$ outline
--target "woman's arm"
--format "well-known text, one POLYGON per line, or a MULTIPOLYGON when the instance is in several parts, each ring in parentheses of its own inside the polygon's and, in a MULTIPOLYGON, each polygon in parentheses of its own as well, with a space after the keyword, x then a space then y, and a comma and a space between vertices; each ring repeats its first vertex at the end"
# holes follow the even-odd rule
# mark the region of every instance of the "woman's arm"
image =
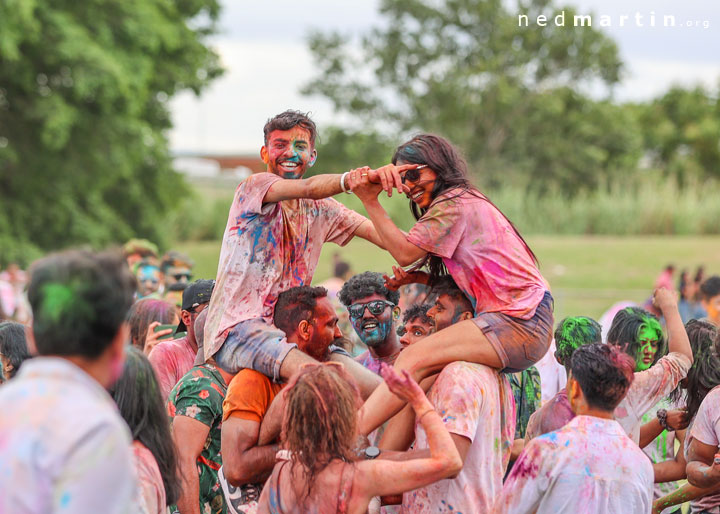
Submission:
POLYGON ((660 514, 664 509, 700 498, 716 492, 720 489, 720 484, 709 488, 700 488, 687 483, 686 483, 673 492, 665 496, 658 499, 653 502, 653 514, 660 514))
POLYGON ((425 458, 418 458, 402 462, 382 460, 362 461, 358 465, 354 486, 358 487, 360 493, 368 498, 400 493, 421 487, 458 473, 462 468, 463 462, 452 438, 432 405, 417 384, 406 371, 401 375, 384 365, 381 372, 391 391, 410 403, 418 419, 427 434, 430 456, 425 458))
MULTIPOLYGON (((370 218, 384 246, 401 266, 409 265, 423 258, 427 252, 407 240, 406 235, 396 226, 378 200, 377 195, 383 190, 381 186, 372 182, 371 179, 378 180, 369 174, 363 176, 363 171, 353 170, 348 176, 348 182, 351 189, 363 203, 370 218)), ((377 170, 378 177, 382 177, 388 173, 399 173, 406 167, 397 167, 390 165, 391 169, 386 166, 377 170)))

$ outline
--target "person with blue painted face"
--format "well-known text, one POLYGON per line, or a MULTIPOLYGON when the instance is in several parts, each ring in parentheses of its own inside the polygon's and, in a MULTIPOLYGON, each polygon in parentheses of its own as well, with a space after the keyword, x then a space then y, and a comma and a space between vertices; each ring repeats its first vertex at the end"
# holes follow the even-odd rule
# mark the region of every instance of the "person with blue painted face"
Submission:
POLYGON ((368 271, 350 278, 344 285, 339 294, 339 299, 348 309, 351 324, 362 342, 369 348, 366 352, 358 356, 355 360, 368 369, 378 374, 382 362, 392 366, 402 348, 396 328, 396 323, 400 314, 400 310, 397 304, 399 300, 399 292, 389 290, 385 285, 385 281, 382 274, 368 271))

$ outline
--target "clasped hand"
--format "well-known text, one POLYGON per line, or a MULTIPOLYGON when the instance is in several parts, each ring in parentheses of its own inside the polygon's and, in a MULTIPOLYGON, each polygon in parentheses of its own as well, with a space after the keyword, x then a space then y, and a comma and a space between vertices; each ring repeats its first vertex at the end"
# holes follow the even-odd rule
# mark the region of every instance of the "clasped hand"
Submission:
POLYGON ((361 201, 375 199, 381 191, 385 190, 390 198, 394 189, 401 193, 407 193, 411 189, 402 182, 402 174, 408 170, 416 168, 418 164, 407 164, 399 166, 389 164, 374 170, 367 166, 355 169, 350 171, 347 177, 347 182, 350 190, 357 195, 361 201))

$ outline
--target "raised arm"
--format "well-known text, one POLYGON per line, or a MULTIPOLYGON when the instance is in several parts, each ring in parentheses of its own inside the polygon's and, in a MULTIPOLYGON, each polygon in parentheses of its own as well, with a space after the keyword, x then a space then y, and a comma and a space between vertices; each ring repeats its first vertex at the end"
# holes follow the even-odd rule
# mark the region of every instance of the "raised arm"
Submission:
POLYGON ((429 457, 414 459, 402 462, 384 460, 364 461, 358 463, 354 484, 360 494, 368 499, 374 496, 396 494, 421 487, 456 474, 462 467, 462 460, 450 434, 446 429, 440 417, 418 385, 405 370, 401 376, 391 368, 383 364, 381 372, 391 391, 400 396, 412 406, 419 421, 427 434, 430 453, 429 457))
POLYGON ((686 330, 678 310, 677 300, 674 293, 664 288, 660 288, 655 291, 653 299, 654 304, 660 309, 665 319, 668 335, 668 351, 683 354, 693 363, 693 356, 692 351, 686 330))
POLYGON ((410 169, 410 165, 398 166, 389 165, 375 170, 379 179, 384 179, 382 186, 373 182, 374 178, 372 174, 364 175, 365 172, 354 170, 348 175, 348 182, 351 189, 363 203, 370 218, 384 246, 398 263, 403 266, 409 265, 423 258, 427 252, 409 241, 406 236, 393 222, 378 200, 378 193, 384 189, 386 184, 394 183, 399 191, 403 191, 407 188, 400 182, 401 187, 397 187, 397 183, 400 179, 400 173, 410 169), (388 177, 392 177, 392 182, 388 177))

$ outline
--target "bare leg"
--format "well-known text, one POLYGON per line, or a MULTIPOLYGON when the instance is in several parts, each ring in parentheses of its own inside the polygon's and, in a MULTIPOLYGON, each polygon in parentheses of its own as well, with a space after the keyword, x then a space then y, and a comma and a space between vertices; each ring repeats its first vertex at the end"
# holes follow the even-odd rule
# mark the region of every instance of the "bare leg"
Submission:
POLYGON ((342 363, 348 373, 355 379, 363 399, 367 399, 371 394, 383 381, 381 377, 366 368, 348 356, 337 353, 332 353, 329 360, 342 363))
MULTIPOLYGON (((399 370, 408 370, 416 381, 420 381, 434 372, 438 372, 448 364, 458 360, 482 364, 498 369, 503 367, 501 360, 484 334, 472 320, 466 320, 439 331, 406 348, 400 353, 394 367, 399 370)), ((383 382, 367 400, 361 409, 359 432, 365 436, 401 410, 403 402, 389 391, 383 382)))

